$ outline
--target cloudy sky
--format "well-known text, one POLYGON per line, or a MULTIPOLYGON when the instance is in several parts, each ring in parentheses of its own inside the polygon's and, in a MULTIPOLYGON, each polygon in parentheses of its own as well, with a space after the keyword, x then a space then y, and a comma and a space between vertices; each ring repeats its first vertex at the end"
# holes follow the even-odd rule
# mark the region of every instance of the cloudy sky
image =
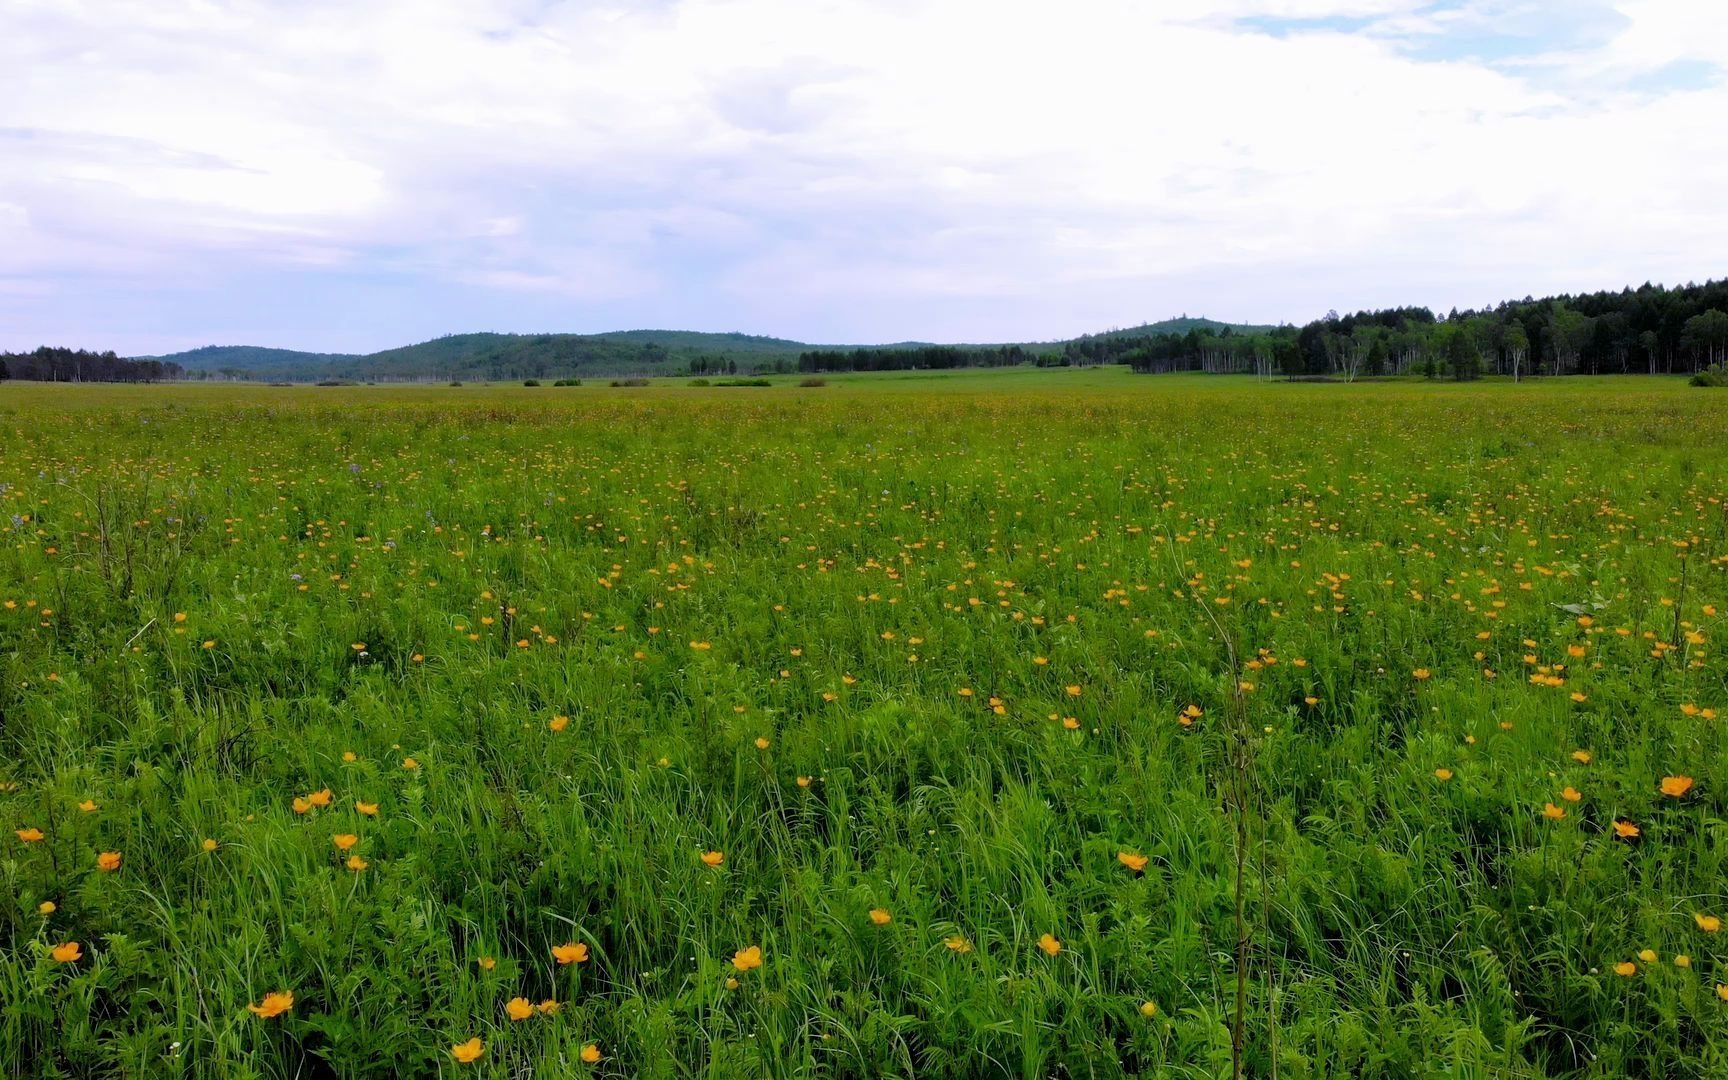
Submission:
POLYGON ((1705 279, 1728 272, 1728 2, 1712 0, 646 0, 0 0, 0 349, 65 344, 147 354, 218 342, 360 352, 465 330, 596 331, 639 327, 738 330, 824 342, 1043 340, 1186 313, 1248 321, 1303 321, 1332 309, 1426 303, 1441 310, 1532 294, 1705 279))

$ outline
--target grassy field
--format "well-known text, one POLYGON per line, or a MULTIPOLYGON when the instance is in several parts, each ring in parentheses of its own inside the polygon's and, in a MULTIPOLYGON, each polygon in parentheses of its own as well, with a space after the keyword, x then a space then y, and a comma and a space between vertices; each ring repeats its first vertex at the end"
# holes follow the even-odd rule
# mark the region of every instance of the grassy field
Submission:
POLYGON ((1228 1076, 1239 985, 1250 1076, 1723 1077, 1728 1065, 1725 675, 1716 640, 1728 598, 1728 409, 1720 395, 1654 379, 1474 384, 1285 385, 1090 370, 829 379, 827 387, 459 388, 0 385, 0 971, 0 1072, 10 1076, 1228 1076))

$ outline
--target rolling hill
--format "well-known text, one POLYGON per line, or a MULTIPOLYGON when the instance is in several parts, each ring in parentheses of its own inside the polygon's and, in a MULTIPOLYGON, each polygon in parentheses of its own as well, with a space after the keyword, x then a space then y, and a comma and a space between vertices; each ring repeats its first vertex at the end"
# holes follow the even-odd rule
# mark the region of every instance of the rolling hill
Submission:
MULTIPOLYGON (((907 348, 913 343, 878 346, 814 345, 787 339, 732 333, 656 330, 633 330, 593 334, 548 333, 544 334, 482 333, 456 334, 368 354, 318 353, 250 346, 208 346, 163 356, 138 358, 176 362, 191 372, 243 373, 250 378, 290 381, 337 379, 362 381, 477 380, 682 374, 696 361, 731 362, 740 370, 795 370, 800 353, 816 349, 907 348)), ((1183 317, 1126 329, 1115 329, 1077 339, 1187 333, 1190 328, 1252 332, 1270 328, 1183 317)), ((1032 352, 1061 349, 1065 341, 1024 344, 1032 352)))

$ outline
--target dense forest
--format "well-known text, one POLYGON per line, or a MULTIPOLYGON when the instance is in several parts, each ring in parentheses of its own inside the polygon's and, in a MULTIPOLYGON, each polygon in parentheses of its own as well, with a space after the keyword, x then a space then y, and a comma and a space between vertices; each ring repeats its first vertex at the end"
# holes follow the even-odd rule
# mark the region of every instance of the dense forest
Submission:
POLYGON ((180 364, 151 358, 136 360, 122 358, 112 351, 98 353, 81 349, 42 347, 30 353, 0 353, 0 380, 13 379, 54 382, 98 381, 103 382, 152 382, 183 377, 185 371, 180 364))
POLYGON ((1506 302, 1491 309, 1437 314, 1423 307, 1327 315, 1300 327, 1229 324, 1187 317, 1049 343, 830 347, 749 335, 646 330, 606 334, 462 334, 366 355, 320 354, 247 347, 208 347, 165 357, 123 359, 114 354, 44 347, 31 354, 0 354, 0 377, 54 381, 151 381, 170 378, 375 381, 514 380, 591 376, 813 373, 1039 365, 1125 364, 1140 372, 1252 373, 1267 377, 1354 379, 1395 374, 1455 378, 1580 374, 1687 373, 1728 365, 1728 280, 1673 288, 1646 285, 1638 289, 1506 302))
POLYGON ((1254 333, 1191 331, 1187 334, 1137 338, 1081 339, 1066 346, 1077 356, 1127 364, 1142 372, 1189 371, 1234 372, 1344 378, 1417 374, 1465 379, 1490 374, 1509 376, 1694 372, 1728 362, 1728 284, 1727 280, 1670 289, 1647 285, 1638 289, 1502 303, 1491 310, 1452 312, 1441 320, 1426 308, 1400 308, 1341 316, 1334 312, 1304 326, 1254 333))

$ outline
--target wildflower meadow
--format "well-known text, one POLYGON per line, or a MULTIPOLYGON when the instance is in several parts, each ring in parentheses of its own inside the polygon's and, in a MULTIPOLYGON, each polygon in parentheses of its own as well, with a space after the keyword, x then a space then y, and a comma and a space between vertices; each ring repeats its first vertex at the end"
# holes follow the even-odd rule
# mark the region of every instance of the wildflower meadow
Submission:
POLYGON ((825 385, 500 387, 0 386, 0 1072, 8 1076, 891 1077, 1720 1077, 1728 1074, 1723 613, 1728 610, 1728 411, 1719 395, 1664 378, 1274 385, 1242 377, 1138 376, 1112 369, 830 377, 825 385))

